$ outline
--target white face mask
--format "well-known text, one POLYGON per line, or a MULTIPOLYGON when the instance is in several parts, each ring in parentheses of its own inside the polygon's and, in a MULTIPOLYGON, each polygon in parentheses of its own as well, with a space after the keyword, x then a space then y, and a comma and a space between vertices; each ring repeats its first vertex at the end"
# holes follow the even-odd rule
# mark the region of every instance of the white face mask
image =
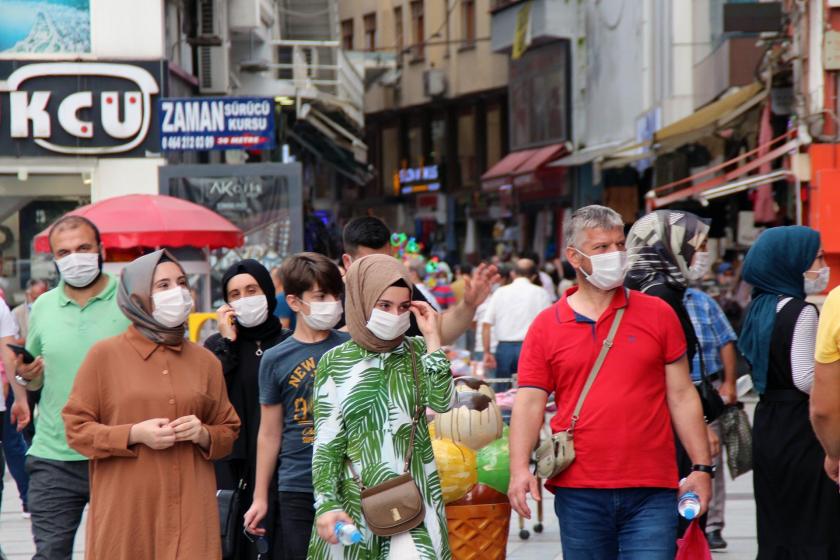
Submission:
POLYGON ((388 313, 378 309, 374 309, 366 326, 371 333, 381 340, 386 341, 391 341, 395 340, 407 332, 410 326, 410 310, 398 315, 388 313))
POLYGON ((318 331, 323 331, 332 329, 339 321, 343 312, 343 307, 341 301, 309 302, 298 300, 303 304, 309 306, 309 315, 302 313, 301 314, 305 323, 311 328, 318 331))
POLYGON ((237 322, 244 327, 249 328, 262 324, 268 318, 268 309, 267 300, 265 295, 258 295, 254 296, 244 297, 230 303, 236 314, 237 322))
POLYGON ((94 282, 99 276, 101 272, 99 261, 100 257, 99 253, 71 253, 55 261, 61 276, 66 283, 71 286, 77 288, 83 288, 88 286, 94 282))
POLYGON ((618 251, 589 256, 576 249, 575 250, 580 254, 590 259, 592 267, 592 274, 587 274, 585 270, 581 269, 588 282, 597 288, 606 291, 612 290, 623 285, 627 269, 627 255, 626 251, 618 251))
POLYGON ((693 261, 688 270, 688 280, 700 280, 707 274, 711 267, 712 261, 710 252, 696 252, 693 257, 693 261))
POLYGON ((154 309, 152 315, 155 320, 162 325, 169 328, 174 328, 183 324, 187 319, 191 311, 193 303, 190 291, 180 286, 172 289, 152 294, 154 309))
POLYGON ((818 274, 817 278, 813 279, 806 277, 804 279, 804 290, 806 294, 818 294, 824 292, 828 285, 830 276, 830 267, 824 267, 816 271, 808 271, 811 272, 817 272, 818 274))

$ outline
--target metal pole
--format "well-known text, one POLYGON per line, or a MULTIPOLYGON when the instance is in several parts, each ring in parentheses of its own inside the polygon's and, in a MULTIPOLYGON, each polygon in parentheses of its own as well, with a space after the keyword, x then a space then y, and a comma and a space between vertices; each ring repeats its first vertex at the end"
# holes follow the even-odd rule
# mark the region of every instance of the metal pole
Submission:
POLYGON ((798 174, 794 173, 795 181, 795 187, 796 191, 795 195, 796 213, 796 225, 803 225, 803 209, 801 187, 801 182, 798 174))

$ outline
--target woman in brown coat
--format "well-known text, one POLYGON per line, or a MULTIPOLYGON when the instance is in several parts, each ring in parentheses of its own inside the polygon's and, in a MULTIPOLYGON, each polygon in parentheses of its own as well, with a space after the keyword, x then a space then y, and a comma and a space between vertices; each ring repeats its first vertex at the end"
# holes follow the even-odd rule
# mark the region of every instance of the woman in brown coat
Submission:
POLYGON ((63 413, 69 445, 90 459, 91 504, 87 522, 86 553, 87 560, 166 560, 221 559, 221 547, 213 461, 230 453, 239 428, 239 420, 228 399, 220 364, 209 351, 184 339, 184 324, 192 303, 185 274, 175 259, 165 251, 157 251, 135 260, 123 271, 118 297, 119 307, 133 323, 125 333, 94 344, 80 369, 63 413))

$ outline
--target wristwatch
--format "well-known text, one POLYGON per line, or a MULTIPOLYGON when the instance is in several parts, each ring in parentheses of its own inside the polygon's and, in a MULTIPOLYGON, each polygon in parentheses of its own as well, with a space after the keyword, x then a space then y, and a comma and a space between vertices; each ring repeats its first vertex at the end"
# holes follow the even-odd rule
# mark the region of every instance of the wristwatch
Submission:
POLYGON ((30 384, 30 380, 28 380, 24 378, 20 375, 19 374, 15 374, 15 381, 20 385, 24 387, 26 387, 30 384))
POLYGON ((710 465, 695 464, 691 468, 692 472, 703 472, 709 474, 711 478, 714 478, 716 470, 714 466, 710 465))

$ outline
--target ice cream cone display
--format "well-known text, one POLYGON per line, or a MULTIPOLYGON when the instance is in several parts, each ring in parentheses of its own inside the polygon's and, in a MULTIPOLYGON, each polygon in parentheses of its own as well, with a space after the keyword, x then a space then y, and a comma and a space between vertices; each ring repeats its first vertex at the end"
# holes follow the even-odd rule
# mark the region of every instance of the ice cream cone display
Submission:
POLYGON ((491 388, 483 381, 473 378, 460 378, 455 381, 456 393, 456 403, 451 410, 436 417, 436 437, 450 439, 456 443, 464 445, 474 450, 478 450, 502 436, 503 422, 501 413, 495 401, 495 395, 491 388))
POLYGON ((477 461, 476 452, 463 445, 459 445, 448 439, 432 439, 432 445, 440 479, 441 487, 444 503, 453 502, 461 498, 469 492, 477 482, 477 461))

